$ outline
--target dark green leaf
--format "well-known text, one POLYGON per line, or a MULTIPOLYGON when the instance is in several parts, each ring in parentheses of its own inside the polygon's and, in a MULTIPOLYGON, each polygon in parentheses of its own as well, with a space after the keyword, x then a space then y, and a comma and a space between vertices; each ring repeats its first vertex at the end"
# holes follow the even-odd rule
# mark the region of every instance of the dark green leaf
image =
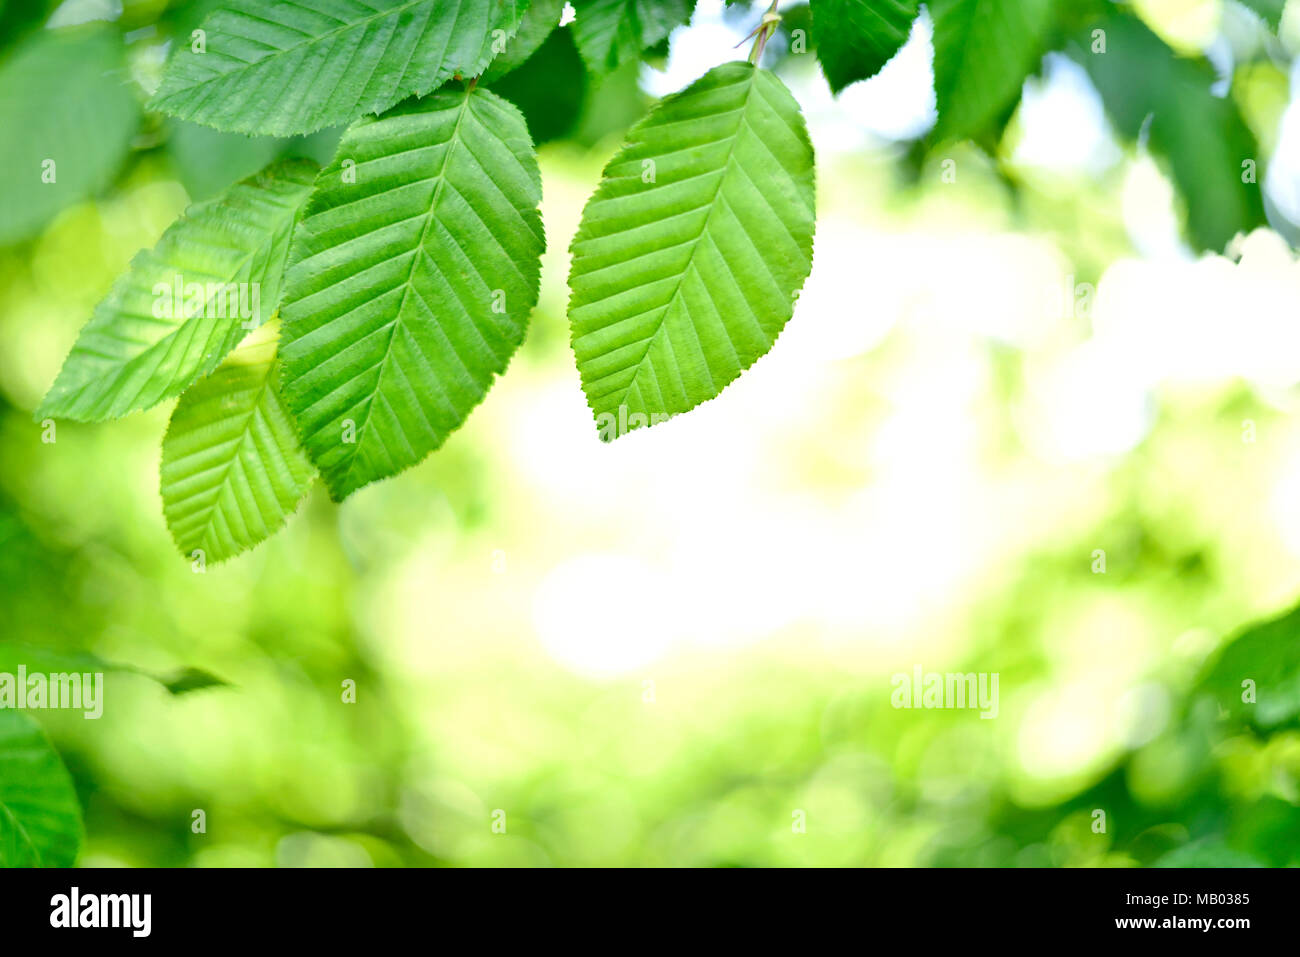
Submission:
POLYGON ((934 75, 938 121, 933 135, 940 141, 976 137, 1018 100, 1025 78, 1038 70, 1055 12, 1055 0, 930 0, 927 4, 933 23, 934 75))
POLYGON ((80 809, 70 777, 39 726, 17 711, 0 708, 0 867, 70 867, 75 862, 83 833, 80 809))
POLYGON ((1175 183, 1186 204, 1189 233, 1200 248, 1222 251, 1236 233, 1266 224, 1259 184, 1264 180, 1263 168, 1257 170, 1254 182, 1243 182, 1243 163, 1259 161, 1259 149, 1232 99, 1211 93, 1217 74, 1207 61, 1178 56, 1136 17, 1116 12, 1097 24, 1105 31, 1106 49, 1104 53, 1076 47, 1070 52, 1087 69, 1113 123, 1124 136, 1136 140, 1145 130, 1150 150, 1168 161, 1175 183))
POLYGON ((821 65, 833 91, 837 93, 850 84, 875 75, 897 52, 906 41, 919 7, 917 0, 811 0, 813 35, 821 65))
POLYGON ((1300 606, 1280 617, 1252 625, 1230 640, 1204 669, 1198 683, 1199 690, 1210 695, 1234 720, 1267 729, 1300 717, 1300 606))

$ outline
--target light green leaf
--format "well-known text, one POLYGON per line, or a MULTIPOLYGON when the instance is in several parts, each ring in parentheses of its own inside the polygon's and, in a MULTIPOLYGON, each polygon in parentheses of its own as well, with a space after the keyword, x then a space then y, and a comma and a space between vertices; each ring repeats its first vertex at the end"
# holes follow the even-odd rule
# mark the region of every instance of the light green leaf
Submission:
POLYGON ((908 38, 912 24, 918 15, 919 0, 811 0, 813 36, 823 71, 836 94, 851 83, 874 76, 898 51, 908 38))
POLYGON ((813 152, 797 103, 775 75, 740 61, 717 67, 682 92, 667 98, 629 132, 627 142, 606 168, 600 186, 589 201, 572 247, 570 320, 573 346, 584 390, 604 437, 610 419, 637 424, 631 416, 665 416, 685 411, 713 397, 769 350, 792 313, 795 296, 810 271, 814 222, 813 152))
POLYGON ((193 207, 166 231, 153 250, 137 254, 128 273, 120 277, 83 330, 55 382, 36 414, 97 422, 145 408, 181 392, 201 375, 211 371, 248 331, 266 320, 275 310, 295 216, 308 195, 316 167, 308 160, 282 161, 232 187, 219 197, 193 207))
POLYGON ((1012 107, 1019 98, 1025 78, 1038 70, 1055 13, 1056 0, 928 0, 927 5, 933 21, 934 74, 938 119, 934 134, 939 141, 976 136, 1012 107))
POLYGON ((97 194, 111 183, 126 158, 140 119, 140 107, 128 84, 121 35, 114 29, 96 25, 66 29, 36 31, 0 67, 0 172, 0 243, 9 243, 33 235, 60 210, 97 194))
POLYGON ((179 48, 169 61, 150 107, 227 131, 281 135, 305 133, 387 109, 412 94, 424 95, 455 75, 476 77, 517 29, 529 0, 315 0, 310 5, 276 0, 231 0, 231 8, 218 10, 205 20, 206 52, 195 52, 191 45, 179 48))
POLYGON ((166 520, 179 550, 189 558, 198 550, 207 563, 221 562, 259 543, 281 528, 304 494, 315 471, 300 446, 294 424, 280 397, 277 349, 280 322, 274 320, 249 335, 214 372, 186 391, 175 409, 162 445, 161 490, 166 520))
POLYGON ((694 7, 694 0, 573 0, 576 16, 572 26, 576 43, 585 63, 592 72, 609 72, 625 61, 637 58, 644 50, 668 36, 672 29, 689 21, 694 7))
POLYGON ((305 445, 336 501, 364 485, 418 463, 464 421, 522 341, 528 316, 537 300, 544 235, 540 216, 541 176, 522 115, 506 101, 482 88, 469 91, 444 91, 355 124, 344 134, 335 163, 322 172, 294 240, 283 306, 284 395, 298 422, 305 445))
POLYGON ((40 728, 22 713, 8 709, 0 709, 0 867, 69 867, 75 862, 83 833, 81 815, 71 779, 40 728))
POLYGON ((558 27, 566 0, 532 0, 516 34, 505 42, 505 49, 493 59, 482 75, 481 83, 491 83, 522 65, 534 54, 558 27))

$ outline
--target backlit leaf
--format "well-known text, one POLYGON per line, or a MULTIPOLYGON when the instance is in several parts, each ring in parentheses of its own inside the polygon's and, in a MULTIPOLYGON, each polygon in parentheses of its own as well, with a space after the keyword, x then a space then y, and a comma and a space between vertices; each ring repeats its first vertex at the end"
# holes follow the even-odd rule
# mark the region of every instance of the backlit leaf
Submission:
POLYGON ((813 153, 797 103, 776 76, 741 61, 715 68, 684 91, 667 98, 629 132, 626 143, 605 169, 603 181, 588 203, 572 247, 570 318, 572 343, 584 389, 603 436, 608 438, 611 418, 623 429, 687 410, 713 397, 769 350, 792 313, 796 294, 810 271, 814 225, 813 153))
POLYGON ((37 412, 37 417, 55 416, 84 421, 97 421, 124 415, 180 393, 200 376, 212 370, 249 330, 265 321, 275 309, 295 216, 310 191, 316 165, 303 159, 280 163, 231 187, 221 197, 196 205, 167 229, 154 249, 139 253, 85 326, 57 378, 37 412))
POLYGON ((494 93, 481 89, 442 92, 405 104, 377 119, 362 119, 345 133, 335 163, 323 171, 295 237, 283 308, 284 394, 298 422, 305 445, 335 499, 419 462, 465 420, 522 341, 529 315, 537 299, 544 237, 538 207, 542 188, 535 154, 521 113, 494 93))
POLYGON ((225 560, 261 542, 279 529, 301 500, 315 471, 301 448, 293 422, 280 396, 277 350, 280 323, 275 319, 246 338, 214 372, 187 390, 175 409, 162 445, 161 490, 166 520, 180 551, 189 558, 198 550, 208 564, 225 560))

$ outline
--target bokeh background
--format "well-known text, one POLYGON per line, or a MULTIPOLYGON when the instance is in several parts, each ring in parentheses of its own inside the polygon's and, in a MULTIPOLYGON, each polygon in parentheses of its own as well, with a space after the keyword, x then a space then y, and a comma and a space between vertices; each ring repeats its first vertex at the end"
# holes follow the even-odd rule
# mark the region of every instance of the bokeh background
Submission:
MULTIPOLYGON (((1291 3, 1277 38, 1230 0, 1147 0, 1138 11, 1167 42, 1225 64, 1252 131, 1269 154, 1269 224, 1215 253, 1195 253, 1183 237, 1186 212, 1161 162, 1113 135, 1087 75, 1065 57, 1049 56, 994 150, 919 148, 934 112, 926 22, 885 72, 833 99, 812 58, 788 51, 807 8, 791 3, 772 60, 805 108, 819 157, 815 269, 776 348, 716 400, 665 425, 600 444, 567 346, 566 247, 603 164, 648 104, 736 54, 758 13, 701 0, 691 26, 676 31, 657 62, 587 82, 563 29, 501 93, 520 102, 541 145, 547 237, 542 296, 522 351, 466 425, 422 465, 333 506, 318 486, 282 533, 247 555, 197 575, 170 542, 158 492, 159 445, 171 406, 97 426, 59 422, 51 445, 31 415, 83 323, 116 276, 185 208, 288 151, 328 159, 337 132, 296 141, 248 140, 145 114, 111 186, 0 249, 0 638, 161 671, 202 667, 230 684, 174 696, 143 675, 111 673, 101 721, 51 711, 38 716, 76 780, 88 832, 79 862, 87 866, 574 865, 1147 865, 1165 861, 1300 865, 1300 733, 1290 721, 1235 720, 1203 685, 1218 648, 1244 625, 1285 611, 1300 594, 1300 270, 1289 242, 1300 214, 1300 138, 1289 58, 1300 46, 1300 9, 1291 3), (999 674, 999 713, 892 708, 891 675, 923 669, 999 674), (193 810, 206 811, 207 833, 191 832, 193 810)), ((125 32, 126 82, 144 101, 173 37, 186 37, 211 3, 0 3, 0 70, 43 26, 106 19, 125 32)), ((1283 627, 1263 647, 1266 655, 1296 639, 1283 627)))

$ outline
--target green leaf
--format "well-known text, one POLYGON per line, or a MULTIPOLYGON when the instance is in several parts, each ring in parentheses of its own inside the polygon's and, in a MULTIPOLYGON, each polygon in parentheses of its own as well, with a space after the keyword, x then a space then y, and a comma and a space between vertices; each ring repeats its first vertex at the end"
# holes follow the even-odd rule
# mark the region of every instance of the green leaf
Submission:
POLYGON ((517 32, 505 42, 505 49, 494 58, 482 74, 481 81, 487 85, 521 66, 532 57, 558 27, 566 0, 532 0, 517 32))
POLYGON ((587 204, 572 249, 570 320, 573 347, 586 396, 604 436, 611 415, 622 425, 636 415, 665 416, 685 411, 713 397, 769 350, 792 313, 795 296, 810 271, 814 225, 813 152, 797 103, 776 76, 741 61, 716 67, 684 91, 667 98, 629 132, 627 142, 607 166, 601 184, 587 204))
POLYGON ((1238 0, 1245 6, 1260 16, 1274 33, 1278 31, 1286 4, 1286 0, 1238 0))
POLYGON ((413 94, 424 95, 455 75, 477 76, 491 60, 495 46, 514 36, 529 0, 315 0, 311 5, 274 0, 232 0, 233 9, 219 9, 203 22, 207 51, 197 53, 191 45, 180 46, 169 61, 151 108, 228 131, 281 135, 309 132, 384 110, 413 94))
POLYGON ((127 156, 140 119, 140 107, 128 84, 122 39, 116 30, 97 25, 56 30, 40 30, 30 36, 0 68, 0 161, 0 244, 31 237, 61 209, 94 196, 111 183, 127 156))
POLYGON ((1153 863, 1151 867, 1162 868, 1256 868, 1264 866, 1259 860, 1250 855, 1230 848, 1219 838, 1208 838, 1188 844, 1167 853, 1153 863))
POLYGON ((1243 182, 1243 161, 1256 161, 1261 152, 1231 97, 1218 97, 1211 91, 1217 77, 1208 60, 1180 57, 1137 18, 1117 12, 1097 22, 1097 28, 1106 30, 1106 53, 1102 54, 1076 46, 1069 52, 1084 66, 1100 94, 1107 113, 1120 133, 1133 140, 1145 136, 1150 151, 1167 159, 1173 179, 1186 204, 1189 235, 1199 247, 1221 252, 1235 234, 1266 224, 1259 184, 1265 180, 1261 163, 1254 182, 1243 182))
POLYGON ((672 30, 690 19, 694 6, 694 0, 573 0, 576 16, 572 26, 577 47, 589 69, 597 73, 611 71, 624 61, 637 58, 643 51, 667 37, 672 30))
POLYGON ((137 254, 128 273, 119 278, 82 332, 35 417, 57 416, 84 421, 100 421, 149 407, 180 392, 215 367, 250 329, 266 320, 275 310, 295 216, 310 191, 315 165, 307 160, 281 162, 227 190, 221 197, 194 206, 165 232, 153 250, 137 254))
POLYGON ((1020 96, 1025 78, 1038 70, 1055 12, 1056 0, 929 0, 927 6, 933 21, 934 75, 938 121, 933 135, 940 141, 976 136, 1013 106, 1020 96))
POLYGON ((206 562, 218 563, 258 544, 282 527, 305 493, 314 471, 299 443, 294 424, 280 396, 277 351, 279 322, 274 320, 249 335, 214 372, 186 391, 175 409, 162 445, 161 490, 166 520, 181 554, 192 557, 199 550, 206 562))
POLYGON ((0 867, 69 867, 75 862, 83 833, 81 815, 71 778, 39 726, 17 711, 0 708, 0 867))
POLYGON ((1229 641, 1206 666, 1198 681, 1198 690, 1209 695, 1236 721, 1266 729, 1300 718, 1300 606, 1282 616, 1250 626, 1229 641))
POLYGON ((521 113, 494 93, 479 90, 444 91, 356 123, 345 133, 335 162, 322 172, 294 240, 283 306, 284 395, 298 422, 305 445, 336 501, 366 484, 418 463, 464 421, 523 340, 528 316, 537 300, 544 236, 540 213, 541 182, 535 154, 521 113))
POLYGON ((919 0, 811 0, 813 37, 824 73, 835 93, 854 82, 873 76, 895 55, 908 38, 911 26, 918 14, 919 0))

